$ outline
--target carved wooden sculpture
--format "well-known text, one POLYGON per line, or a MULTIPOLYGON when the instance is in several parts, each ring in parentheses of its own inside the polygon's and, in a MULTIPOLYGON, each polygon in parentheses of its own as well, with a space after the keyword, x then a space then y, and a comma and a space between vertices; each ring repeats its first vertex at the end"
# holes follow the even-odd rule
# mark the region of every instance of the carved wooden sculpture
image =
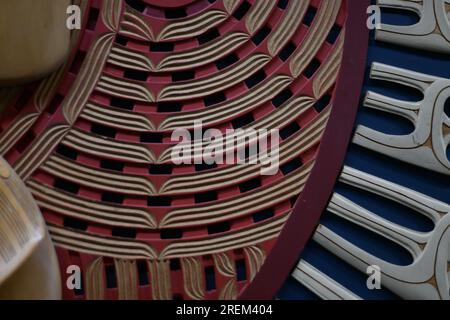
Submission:
MULTIPOLYGON (((25 87, 0 89, 0 153, 16 172, 2 162, 2 206, 7 214, 0 217, 0 232, 4 264, 0 268, 0 297, 22 297, 21 281, 28 283, 29 266, 37 268, 35 256, 48 254, 51 268, 57 265, 34 200, 17 202, 13 188, 25 193, 18 177, 27 185, 43 215, 56 250, 63 283, 67 280, 66 268, 75 265, 81 267, 83 287, 76 291, 64 286, 61 291, 66 299, 206 299, 273 298, 297 261, 292 277, 302 290, 324 299, 357 299, 366 297, 350 285, 308 254, 310 245, 326 257, 321 262, 335 260, 349 273, 365 274, 367 266, 376 265, 381 268, 383 286, 391 297, 431 299, 449 299, 449 200, 379 172, 370 172, 370 163, 365 167, 365 153, 391 161, 422 172, 424 179, 435 175, 447 188, 449 171, 448 147, 450 137, 448 111, 449 77, 376 62, 371 65, 370 78, 418 89, 424 99, 412 102, 368 90, 361 110, 374 109, 384 114, 400 116, 412 122, 415 128, 410 133, 387 133, 372 127, 377 121, 357 125, 351 148, 347 152, 363 80, 367 45, 366 0, 171 0, 82 0, 83 28, 72 36, 70 56, 60 68, 42 80, 25 87), (192 163, 174 164, 171 155, 177 144, 170 138, 175 129, 195 130, 195 120, 202 121, 204 128, 222 131, 231 128, 278 129, 282 138, 278 146, 280 167, 274 176, 261 176, 261 164, 252 165, 192 163), (337 187, 363 193, 373 202, 388 200, 412 214, 432 221, 428 231, 413 230, 408 220, 399 222, 356 200, 337 187), (389 260, 379 249, 389 251, 394 247, 406 252, 412 260, 407 263, 389 260), (374 248, 364 247, 366 235, 373 233, 385 240, 374 248), (364 166, 344 162, 344 154, 354 155, 353 148, 363 149, 356 157, 364 166), (12 219, 19 219, 24 233, 9 233, 12 219), (28 235, 20 247, 12 247, 19 235, 28 235), (20 260, 11 260, 13 250, 20 260)), ((420 22, 408 29, 383 24, 376 32, 377 40, 448 54, 448 0, 410 1, 382 0, 380 6, 412 10, 420 15, 420 22)), ((58 271, 50 269, 46 283, 50 287, 45 297, 58 297, 58 271)), ((234 152, 249 147, 246 142, 224 148, 234 152)), ((204 151, 206 138, 200 137, 193 144, 204 151)))
POLYGON ((61 290, 59 270, 55 252, 44 223, 40 211, 30 193, 21 180, 9 165, 0 157, 0 282, 0 299, 57 299, 61 297, 61 290))

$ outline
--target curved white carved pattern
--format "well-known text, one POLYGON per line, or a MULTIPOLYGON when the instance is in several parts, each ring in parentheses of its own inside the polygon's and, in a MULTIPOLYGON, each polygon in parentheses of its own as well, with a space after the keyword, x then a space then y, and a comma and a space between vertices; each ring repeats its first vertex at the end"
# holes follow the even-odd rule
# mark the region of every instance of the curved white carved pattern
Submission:
POLYGON ((382 7, 402 9, 415 12, 420 18, 419 22, 413 25, 406 26, 402 26, 382 24, 380 29, 376 33, 376 39, 384 41, 403 45, 420 49, 424 49, 444 53, 450 53, 450 17, 448 13, 450 2, 449 0, 425 0, 421 1, 417 0, 378 0, 376 3, 382 7))
POLYGON ((416 128, 412 133, 405 135, 390 135, 359 125, 354 139, 354 143, 390 156, 397 159, 445 174, 450 175, 450 163, 445 152, 450 142, 450 119, 444 112, 445 103, 450 97, 450 80, 419 73, 382 64, 374 63, 371 72, 371 78, 394 82, 420 90, 424 96, 423 100, 418 102, 411 102, 394 99, 372 92, 368 92, 364 102, 364 106, 399 115, 413 122, 416 128))
POLYGON ((388 181, 351 168, 345 167, 340 181, 400 203, 429 218, 436 224, 431 232, 419 232, 387 220, 345 198, 337 193, 333 195, 328 208, 329 211, 349 221, 383 236, 407 249, 413 256, 415 262, 406 266, 395 265, 373 255, 351 243, 324 226, 319 226, 314 238, 318 243, 341 257, 350 264, 364 272, 369 265, 379 265, 382 273, 382 284, 401 297, 408 299, 450 299, 449 292, 449 279, 447 271, 450 255, 450 206, 437 200, 420 193, 388 181))
MULTIPOLYGON (((411 209, 415 214, 424 216, 433 222, 434 228, 428 232, 420 232, 386 219, 335 192, 328 206, 329 212, 346 220, 354 225, 375 233, 406 249, 412 256, 413 262, 407 266, 394 264, 372 254, 323 225, 319 225, 312 239, 318 244, 365 274, 368 266, 379 265, 381 273, 381 285, 401 297, 407 299, 450 299, 450 204, 439 201, 426 195, 398 184, 350 167, 345 167, 340 178, 341 182, 379 197, 385 198, 411 209)), ((397 83, 421 91, 423 100, 415 102, 403 101, 372 92, 367 92, 363 106, 376 109, 405 118, 414 124, 414 130, 411 134, 399 135, 386 134, 362 125, 358 126, 353 142, 371 150, 414 165, 446 175, 450 175, 450 162, 446 154, 450 139, 450 120, 445 111, 445 105, 450 96, 450 80, 378 63, 374 63, 371 69, 371 78, 397 83)), ((381 24, 381 29, 376 31, 376 39, 409 47, 443 53, 450 53, 449 0, 377 0, 379 6, 414 11, 420 16, 420 21, 412 26, 397 26, 381 24)), ((292 274, 295 279, 322 299, 360 299, 357 295, 337 281, 304 260, 301 260, 292 274)))
POLYGON ((293 278, 294 278, 318 296, 323 299, 332 300, 360 300, 361 298, 335 281, 331 278, 314 267, 302 259, 295 269, 292 274, 293 278))

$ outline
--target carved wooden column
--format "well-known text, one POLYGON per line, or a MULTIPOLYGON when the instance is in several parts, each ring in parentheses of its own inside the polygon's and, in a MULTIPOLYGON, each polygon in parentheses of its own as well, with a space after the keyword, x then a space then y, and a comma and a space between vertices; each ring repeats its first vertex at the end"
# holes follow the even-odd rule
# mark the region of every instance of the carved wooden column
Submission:
POLYGON ((59 299, 61 295, 60 275, 55 251, 51 242, 39 209, 27 188, 10 166, 0 156, 0 282, 0 299, 59 299))
POLYGON ((44 76, 53 70, 62 63, 68 53, 70 37, 70 31, 66 26, 66 11, 71 2, 70 0, 16 0, 12 1, 0 1, 0 86, 11 86, 21 84, 44 76))

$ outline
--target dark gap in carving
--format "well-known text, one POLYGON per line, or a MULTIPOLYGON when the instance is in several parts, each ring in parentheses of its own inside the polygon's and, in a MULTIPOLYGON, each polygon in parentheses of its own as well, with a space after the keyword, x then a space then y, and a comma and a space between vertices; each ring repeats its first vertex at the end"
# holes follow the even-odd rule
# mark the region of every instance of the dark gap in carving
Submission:
POLYGON ((309 79, 314 75, 319 68, 321 64, 320 61, 315 58, 309 63, 309 64, 306 68, 303 73, 304 76, 309 79))
POLYGON ((185 9, 181 7, 180 8, 176 8, 166 9, 165 12, 165 17, 168 19, 177 19, 187 17, 187 13, 185 9))
POLYGON ((296 49, 297 47, 293 42, 289 41, 283 48, 278 55, 280 59, 284 62, 291 56, 296 49))
POLYGON ((280 169, 284 175, 287 175, 292 172, 299 168, 303 165, 302 161, 298 158, 296 158, 288 162, 281 166, 280 165, 280 169))
POLYGON ((236 275, 237 281, 245 281, 247 278, 247 274, 245 261, 244 259, 240 259, 235 262, 236 268, 236 275))
POLYGON ((155 52, 172 52, 174 49, 174 44, 170 42, 158 42, 156 43, 151 43, 150 46, 150 51, 155 52))
POLYGON ((107 264, 109 265, 105 265, 106 283, 106 287, 110 289, 118 287, 117 286, 117 280, 115 266, 112 264, 107 264))
POLYGON ((56 148, 56 153, 60 155, 69 159, 76 160, 78 154, 76 150, 70 147, 63 145, 58 145, 57 150, 56 148))
POLYGON ((259 177, 256 177, 256 178, 249 180, 238 185, 241 193, 247 192, 258 188, 262 185, 259 177))
POLYGON ((151 165, 149 171, 150 174, 162 175, 166 175, 171 174, 173 169, 172 165, 168 164, 153 164, 155 165, 151 165))
POLYGON ((195 72, 191 70, 185 70, 187 71, 175 72, 172 75, 172 80, 173 82, 177 82, 191 80, 195 78, 195 72))
POLYGON ((198 40, 199 45, 205 44, 215 39, 220 37, 220 34, 216 27, 214 28, 209 31, 197 37, 197 42, 198 40))
POLYGON ((160 233, 161 240, 162 239, 178 239, 182 238, 183 234, 182 230, 180 229, 162 229, 160 233))
POLYGON ((162 133, 152 132, 144 132, 146 133, 142 133, 140 137, 140 142, 147 143, 162 143, 163 137, 162 133))
POLYGON ((117 161, 109 159, 102 159, 100 162, 100 167, 104 169, 115 171, 122 172, 124 168, 124 163, 122 162, 117 161))
POLYGON ((135 239, 136 237, 136 230, 130 228, 120 227, 113 227, 112 230, 112 236, 127 238, 135 239))
POLYGON ((241 20, 247 13, 251 6, 251 4, 247 1, 245 0, 235 11, 233 14, 233 17, 237 20, 241 20))
POLYGON ((119 204, 122 204, 124 200, 124 195, 112 192, 103 192, 102 195, 101 199, 103 202, 107 202, 119 204))
POLYGON ((139 284, 140 286, 144 286, 149 284, 149 280, 148 271, 147 261, 140 260, 138 261, 137 262, 138 276, 139 284))
POLYGON ((144 12, 145 8, 146 10, 146 3, 140 0, 125 0, 128 5, 134 9, 140 12, 144 12))
POLYGON ((124 73, 124 77, 128 79, 145 82, 147 79, 149 75, 149 72, 145 71, 130 69, 126 69, 124 73))
POLYGON ((195 203, 201 203, 213 201, 217 200, 217 193, 214 191, 207 191, 209 192, 198 193, 194 195, 195 201, 195 203))
POLYGON ((277 108, 284 104, 284 103, 290 99, 293 95, 292 91, 288 88, 282 91, 272 99, 272 105, 277 108))
POLYGON ((163 207, 167 207, 171 205, 171 203, 172 199, 170 197, 160 196, 151 196, 147 198, 148 206, 158 207, 159 206, 163 207))
POLYGON ((111 106, 126 110, 130 110, 130 111, 134 109, 134 102, 131 100, 122 98, 112 97, 110 100, 110 104, 111 106))
POLYGON ((178 112, 182 110, 183 104, 180 102, 172 101, 168 102, 161 102, 157 103, 157 111, 160 112, 164 112, 169 113, 174 112, 178 112))
POLYGON ((55 178, 54 187, 56 188, 73 194, 77 194, 78 193, 80 188, 79 185, 76 184, 63 179, 57 178, 56 180, 55 178))
POLYGON ((270 209, 266 209, 253 214, 252 216, 253 220, 255 223, 269 219, 273 217, 274 216, 274 212, 272 208, 268 208, 270 209))
POLYGON ((88 225, 86 222, 79 219, 67 216, 66 215, 63 219, 63 223, 64 227, 65 227, 77 230, 86 231, 88 227, 88 225))
POLYGON ((212 224, 207 226, 208 234, 216 234, 225 232, 230 230, 231 228, 229 222, 226 221, 214 224, 212 224))
POLYGON ((320 113, 321 112, 330 104, 331 100, 331 95, 327 94, 320 98, 313 106, 316 111, 320 113))
POLYGON ((91 132, 102 136, 111 138, 115 138, 116 134, 116 130, 113 128, 108 127, 100 124, 92 124, 91 127, 91 132))
POLYGON ((330 31, 327 37, 327 39, 326 41, 331 44, 334 44, 339 36, 342 28, 339 26, 335 24, 330 31))
POLYGON ((307 26, 311 26, 312 23, 316 15, 317 11, 318 10, 314 7, 310 6, 307 11, 303 19, 303 24, 305 24, 307 26))
POLYGON ((251 39, 252 41, 256 46, 263 42, 266 37, 270 34, 271 30, 271 28, 267 26, 263 26, 251 39))
POLYGON ((205 267, 205 279, 206 291, 208 291, 215 290, 216 288, 215 274, 215 270, 213 266, 207 266, 209 267, 205 267))
POLYGON ((300 127, 297 122, 292 122, 292 123, 280 130, 279 133, 280 137, 284 140, 288 138, 300 130, 300 127))
POLYGON ((204 104, 206 107, 220 103, 226 101, 226 97, 224 93, 223 92, 220 92, 213 94, 204 98, 204 104))
POLYGON ((232 121, 232 125, 234 129, 237 129, 249 124, 253 122, 254 120, 254 118, 252 114, 250 113, 248 113, 233 120, 232 121))
POLYGON ((232 53, 216 61, 216 63, 215 63, 218 70, 221 70, 226 68, 239 61, 239 60, 238 56, 234 53, 232 53))

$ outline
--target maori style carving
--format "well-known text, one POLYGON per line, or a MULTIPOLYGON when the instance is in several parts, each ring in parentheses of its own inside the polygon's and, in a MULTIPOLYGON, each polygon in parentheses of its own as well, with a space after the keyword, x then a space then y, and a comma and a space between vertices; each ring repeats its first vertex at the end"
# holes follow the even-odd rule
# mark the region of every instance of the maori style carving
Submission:
POLYGON ((17 175, 7 163, 0 156, 0 209, 1 213, 0 218, 0 299, 59 299, 61 290, 60 279, 54 248, 49 239, 40 211, 30 193, 17 175), (33 276, 36 272, 40 272, 40 277, 37 279, 33 276))
MULTIPOLYGON (((449 79, 413 70, 418 65, 411 65, 411 70, 381 63, 375 61, 370 67, 370 78, 388 83, 397 83, 411 90, 419 91, 424 97, 418 102, 392 98, 370 90, 364 97, 364 107, 379 110, 385 119, 397 115, 413 123, 414 129, 408 134, 388 134, 373 128, 370 123, 358 125, 352 142, 367 149, 357 152, 366 166, 353 162, 359 169, 349 165, 344 167, 337 188, 311 242, 319 245, 318 250, 324 249, 366 275, 367 267, 378 266, 381 274, 381 286, 402 299, 450 299, 449 212, 448 192, 450 124, 448 107, 449 95, 449 79), (395 166, 407 166, 409 175, 415 176, 414 170, 421 170, 420 177, 430 177, 436 185, 442 180, 442 196, 438 199, 439 191, 432 196, 430 190, 394 174, 386 174, 390 161, 403 161, 395 166), (353 235, 348 230, 359 230, 366 235, 370 234, 383 241, 383 251, 375 250, 353 235), (371 159, 383 155, 384 164, 372 165, 361 154, 371 150, 371 159), (395 260, 388 252, 401 252, 411 260, 405 261, 395 260), (394 213, 396 205, 403 214, 408 214, 408 219, 402 219, 394 213), (375 201, 380 208, 372 206, 375 201), (344 232, 343 225, 348 225, 344 232)), ((376 39, 398 45, 397 50, 402 51, 401 47, 414 48, 445 54, 449 54, 449 2, 444 0, 422 1, 379 0, 379 6, 413 11, 419 15, 421 21, 411 26, 382 25, 376 32, 376 39)), ((356 291, 344 285, 342 279, 334 279, 305 257, 298 264, 292 276, 312 292, 323 299, 360 299, 356 291)), ((391 87, 387 91, 394 92, 397 87, 391 87)), ((430 67, 430 73, 439 72, 430 67)))
MULTIPOLYGON (((199 1, 196 5, 186 4, 184 17, 162 19, 165 7, 157 7, 142 1, 103 0, 86 3, 82 13, 87 22, 76 38, 67 64, 27 93, 33 99, 25 100, 21 108, 15 108, 23 93, 17 93, 5 103, 5 112, 16 110, 0 122, 0 152, 26 183, 45 217, 51 237, 56 246, 61 269, 74 264, 82 268, 84 291, 63 290, 64 298, 111 299, 212 299, 235 299, 248 287, 256 276, 292 212, 297 196, 302 192, 315 165, 316 154, 333 109, 332 104, 344 49, 348 1, 289 1, 285 4, 274 1, 199 1), (260 165, 223 164, 215 167, 203 164, 173 165, 170 156, 176 142, 170 140, 173 129, 194 129, 194 120, 201 120, 206 128, 279 129, 283 138, 279 145, 280 169, 274 176, 260 176, 260 165)), ((245 142, 225 150, 235 152, 248 147, 245 142)))
POLYGON ((302 293, 335 300, 385 297, 411 299, 450 299, 450 205, 448 197, 450 126, 450 79, 447 71, 438 69, 450 51, 450 0, 377 0, 380 9, 393 8, 399 15, 416 14, 419 22, 411 25, 384 24, 372 33, 377 41, 368 45, 373 54, 382 41, 389 43, 386 56, 369 54, 368 77, 362 85, 367 46, 364 13, 370 1, 356 0, 198 0, 194 1, 100 0, 80 2, 83 26, 65 39, 71 51, 63 65, 43 79, 22 87, 0 88, 0 298, 60 298, 73 299, 225 299, 273 297, 287 273, 302 293), (200 155, 217 148, 230 155, 245 154, 248 160, 276 149, 279 165, 273 175, 262 175, 265 164, 207 163, 200 155), (227 129, 278 130, 280 138, 253 152, 250 147, 259 140, 254 136, 228 145, 227 138, 239 138, 236 132, 226 135, 227 129), (178 128, 194 134, 192 162, 174 163, 172 156, 179 146, 172 136, 178 128), (367 279, 367 269, 378 267, 382 289, 369 292, 369 286, 349 284, 351 276, 367 279), (65 286, 68 266, 80 267, 83 287, 74 290, 65 286), (357 122, 353 123, 360 91, 363 84, 363 98, 357 122), (416 102, 409 98, 400 88, 422 94, 416 102), (405 134, 398 118, 411 122, 413 129, 405 134), (210 128, 223 135, 214 139, 202 134, 210 128), (337 270, 330 271, 329 264, 347 272, 343 278, 337 270), (397 125, 400 133, 392 133, 384 127, 397 125), (198 121, 203 125, 201 135, 195 136, 198 121), (344 151, 351 138, 353 124, 355 129, 350 149, 344 151), (409 60, 427 61, 418 67, 409 60))

